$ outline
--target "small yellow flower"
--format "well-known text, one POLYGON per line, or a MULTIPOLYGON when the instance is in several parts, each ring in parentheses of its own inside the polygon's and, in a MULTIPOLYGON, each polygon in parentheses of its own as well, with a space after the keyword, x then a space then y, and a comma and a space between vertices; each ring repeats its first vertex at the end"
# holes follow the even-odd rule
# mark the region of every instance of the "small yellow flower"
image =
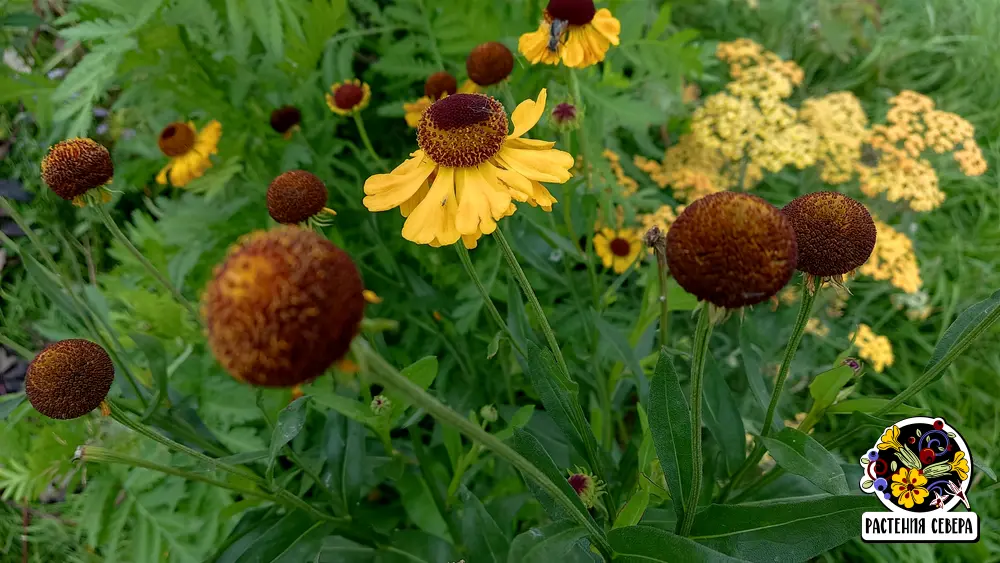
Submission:
POLYGON ((904 467, 894 474, 892 476, 891 492, 894 497, 898 497, 898 503, 905 508, 911 508, 916 504, 922 504, 928 495, 927 489, 923 487, 928 481, 926 477, 917 469, 904 467))
POLYGON ((961 451, 958 451, 953 459, 949 464, 951 470, 956 472, 961 480, 965 480, 968 478, 969 468, 968 460, 965 457, 965 453, 961 451))
POLYGON ((519 39, 518 48, 531 64, 557 64, 561 61, 566 67, 583 68, 602 62, 610 45, 618 45, 621 25, 607 8, 596 9, 592 0, 550 0, 546 8, 543 19, 536 31, 523 34, 519 39))
POLYGON ((808 320, 805 328, 805 332, 821 338, 828 336, 830 331, 829 327, 822 323, 822 321, 818 318, 813 317, 808 320))
POLYGON ((366 108, 370 100, 371 94, 369 85, 356 79, 346 81, 333 84, 330 88, 331 92, 325 95, 326 102, 330 110, 338 115, 347 116, 352 115, 366 108))
POLYGON ((860 324, 856 333, 850 334, 859 350, 859 356, 871 362, 875 371, 881 373, 887 366, 891 366, 894 361, 891 343, 887 337, 875 334, 869 326, 865 324, 860 324))
POLYGON ((365 301, 371 304, 380 304, 384 300, 373 291, 365 289, 362 293, 365 301))
POLYGON ((665 235, 668 232, 670 227, 676 219, 678 214, 683 212, 685 206, 679 206, 675 209, 668 205, 663 205, 655 211, 651 213, 643 214, 638 217, 643 226, 643 231, 647 231, 654 226, 658 227, 665 235))
POLYGON ((872 277, 877 280, 889 280, 892 285, 907 293, 916 293, 922 285, 922 281, 912 242, 906 235, 894 229, 878 219, 874 217, 877 234, 876 243, 869 260, 858 269, 858 273, 872 277))
POLYGON ((162 130, 158 139, 159 148, 170 160, 157 176, 157 183, 164 185, 169 183, 175 187, 184 187, 193 180, 200 177, 212 166, 211 155, 217 154, 219 141, 221 137, 222 127, 218 121, 212 120, 198 133, 192 122, 183 123, 179 122, 172 123, 162 130))
POLYGON ((902 448, 902 446, 898 440, 900 430, 898 426, 894 425, 887 429, 880 438, 880 440, 877 446, 879 450, 893 449, 898 450, 902 448))
POLYGON ((595 251, 602 260, 604 267, 612 269, 617 274, 624 273, 640 254, 643 246, 641 233, 633 229, 623 229, 615 230, 608 228, 603 228, 599 233, 595 234, 593 241, 595 251))

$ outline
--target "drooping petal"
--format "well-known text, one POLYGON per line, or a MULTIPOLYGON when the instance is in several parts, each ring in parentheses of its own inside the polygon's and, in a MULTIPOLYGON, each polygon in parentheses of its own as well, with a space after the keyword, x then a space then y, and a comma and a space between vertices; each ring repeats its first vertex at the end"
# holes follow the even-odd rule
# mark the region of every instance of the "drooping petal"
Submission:
POLYGON ((423 182, 418 190, 407 200, 400 204, 400 212, 403 217, 407 217, 428 194, 430 187, 431 180, 429 179, 423 182))
POLYGON ((527 33, 521 35, 518 42, 518 49, 528 60, 532 64, 544 63, 545 64, 558 64, 559 60, 559 53, 548 50, 548 44, 550 32, 550 24, 543 20, 536 31, 527 33))
POLYGON ((497 160, 505 167, 516 171, 529 179, 544 182, 563 183, 572 177, 570 170, 575 162, 573 157, 568 153, 558 150, 529 150, 512 148, 504 146, 496 156, 497 160))
POLYGON ((609 41, 613 45, 619 45, 619 36, 621 29, 620 21, 612 16, 611 12, 606 8, 600 8, 596 13, 590 24, 595 29, 609 41))
POLYGON ((475 249, 478 244, 478 239, 481 237, 482 233, 478 233, 470 235, 462 235, 462 239, 464 246, 468 249, 475 249))
POLYGON ((514 131, 507 137, 515 139, 520 137, 537 124, 545 109, 545 104, 547 96, 547 91, 544 87, 540 92, 536 100, 526 100, 520 103, 515 109, 511 115, 511 120, 514 125, 514 131))
POLYGON ((544 185, 536 181, 532 181, 531 183, 533 190, 532 194, 528 201, 533 206, 537 205, 541 207, 546 211, 551 211, 552 205, 558 202, 558 201, 547 189, 544 185))
POLYGON ((566 34, 566 40, 560 45, 560 57, 565 65, 572 68, 580 68, 586 66, 584 62, 586 58, 585 47, 581 37, 581 26, 570 26, 566 34))
POLYGON ((532 139, 518 138, 507 138, 504 143, 508 147, 515 148, 537 150, 549 149, 555 146, 555 141, 548 141, 532 139))
POLYGON ((479 174, 476 167, 470 168, 457 168, 455 174, 456 194, 459 200, 459 206, 456 221, 456 227, 459 233, 466 235, 474 234, 482 228, 482 232, 491 232, 496 229, 496 224, 492 217, 485 191, 482 178, 479 174))
POLYGON ((516 171, 503 168, 497 168, 497 177, 508 189, 513 199, 520 202, 526 202, 531 198, 534 189, 530 180, 517 172, 516 171))
POLYGON ((610 245, 611 237, 610 239, 604 232, 593 235, 593 244, 595 252, 601 259, 604 267, 608 268, 612 267, 614 255, 611 250, 610 245))
POLYGON ((430 159, 425 159, 422 153, 420 155, 405 161, 393 171, 387 174, 376 174, 367 179, 364 186, 365 197, 363 203, 369 211, 384 211, 399 206, 413 196, 420 188, 431 173, 435 170, 436 166, 430 159))
POLYGON ((209 123, 198 133, 194 148, 198 152, 205 156, 218 153, 217 146, 221 138, 222 128, 221 124, 216 119, 209 123))
POLYGON ((455 225, 458 208, 455 192, 455 168, 441 167, 425 199, 410 214, 403 225, 402 236, 406 239, 419 244, 430 244, 445 245, 454 243, 461 237, 455 225))
POLYGON ((157 183, 165 186, 168 182, 168 173, 172 168, 175 161, 171 160, 161 169, 156 178, 157 183))

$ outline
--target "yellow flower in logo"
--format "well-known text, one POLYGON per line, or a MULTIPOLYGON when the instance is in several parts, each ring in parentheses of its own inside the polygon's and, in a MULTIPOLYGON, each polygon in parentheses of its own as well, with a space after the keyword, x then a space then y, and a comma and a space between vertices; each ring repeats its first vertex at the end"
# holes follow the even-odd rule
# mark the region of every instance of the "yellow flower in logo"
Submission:
POLYGON ((965 481, 968 477, 969 469, 968 461, 965 457, 965 453, 961 451, 956 453, 954 459, 949 464, 951 470, 956 472, 961 480, 965 481))
POLYGON ((881 437, 877 446, 879 450, 893 449, 900 450, 903 446, 898 442, 898 437, 900 433, 899 427, 895 425, 887 429, 881 437))
MULTIPOLYGON (((910 509, 916 504, 922 504, 928 495, 928 490, 922 486, 927 484, 928 480, 918 469, 908 468, 901 468, 897 473, 893 474, 892 479, 891 491, 893 496, 898 498, 898 503, 905 508, 910 509)), ((880 442, 879 447, 883 445, 880 442)))

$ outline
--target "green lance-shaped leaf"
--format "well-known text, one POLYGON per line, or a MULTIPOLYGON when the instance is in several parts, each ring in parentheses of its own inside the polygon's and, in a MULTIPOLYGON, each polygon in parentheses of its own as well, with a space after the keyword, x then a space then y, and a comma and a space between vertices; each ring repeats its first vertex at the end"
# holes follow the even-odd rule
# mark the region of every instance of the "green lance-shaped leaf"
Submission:
POLYGON ((821 489, 832 494, 841 495, 850 493, 843 470, 837 458, 809 435, 792 428, 786 428, 777 434, 762 439, 768 450, 779 466, 791 473, 802 476, 821 489))
POLYGON ((648 413, 650 429, 658 458, 666 480, 678 521, 682 520, 685 508, 684 502, 692 480, 692 463, 690 411, 687 404, 671 359, 665 350, 661 350, 651 383, 649 403, 646 408, 648 413))
MULTIPOLYGON (((829 414, 850 414, 855 411, 863 413, 872 413, 877 412, 889 403, 889 399, 869 397, 857 397, 857 398, 841 401, 829 407, 826 412, 829 414)), ((914 416, 925 415, 928 411, 922 408, 901 404, 891 408, 891 412, 885 414, 895 414, 907 416, 914 416)))
MULTIPOLYGON (((432 384, 438 372, 438 362, 436 357, 432 356, 427 356, 416 361, 400 371, 402 375, 425 390, 432 384)), ((394 420, 406 410, 410 405, 405 399, 390 390, 386 390, 384 394, 391 402, 391 413, 390 420, 394 420)))
MULTIPOLYGON (((760 356, 754 348, 749 337, 750 323, 743 323, 740 330, 739 337, 740 349, 748 384, 756 399, 758 404, 761 408, 762 418, 766 412, 770 399, 770 392, 767 388, 762 372, 760 356)), ((775 416, 772 420, 772 431, 779 431, 783 424, 775 416)))
MULTIPOLYGON (((570 499, 575 508, 589 520, 593 522, 592 517, 576 493, 570 485, 564 472, 560 470, 541 444, 533 435, 521 429, 515 429, 511 445, 515 451, 532 463, 562 490, 563 494, 570 499)), ((572 517, 568 511, 543 489, 537 485, 532 480, 526 479, 529 489, 540 503, 548 515, 554 520, 567 519, 572 517)))
POLYGON ((719 445, 723 454, 721 460, 727 474, 733 473, 745 459, 745 431, 737 404, 728 385, 713 358, 709 355, 706 359, 705 391, 703 395, 704 418, 706 426, 719 445))
POLYGON ((613 529, 635 525, 639 523, 649 503, 650 495, 648 491, 642 488, 637 488, 625 505, 619 512, 613 524, 613 529))
POLYGON ((161 341, 157 338, 139 333, 130 333, 130 337, 136 344, 145 357, 155 385, 155 393, 142 417, 143 421, 153 414, 167 396, 168 386, 167 359, 166 352, 161 341))
POLYGON ((509 540, 479 499, 463 486, 460 490, 460 497, 464 505, 464 514, 462 523, 463 539, 470 554, 474 554, 476 560, 485 563, 503 563, 507 561, 510 544, 509 540))
MULTIPOLYGON (((1000 291, 996 291, 988 298, 973 305, 961 313, 946 331, 936 346, 933 354, 925 369, 925 373, 931 372, 944 362, 949 363, 970 345, 972 341, 980 335, 1000 318, 1000 291)), ((944 369, 940 369, 936 375, 927 384, 942 378, 944 369)))
POLYGON ((539 528, 533 528, 516 536, 511 543, 507 563, 550 563, 567 561, 568 554, 578 546, 581 539, 585 538, 587 533, 585 529, 571 520, 561 520, 539 528))
POLYGON ((268 480, 272 480, 275 461, 281 449, 295 438, 305 425, 309 396, 304 396, 297 399, 281 410, 273 430, 271 439, 267 475, 268 480))
POLYGON ((648 526, 630 526, 612 530, 608 535, 608 539, 613 549, 618 555, 614 560, 627 563, 673 562, 682 561, 686 563, 735 563, 742 560, 724 554, 684 537, 676 535, 661 529, 648 526))
POLYGON ((698 513, 690 537, 708 547, 738 558, 756 562, 793 561, 806 561, 860 535, 861 528, 859 524, 862 514, 867 511, 882 510, 882 505, 875 497, 867 495, 831 496, 825 494, 812 496, 734 505, 712 505, 698 513))

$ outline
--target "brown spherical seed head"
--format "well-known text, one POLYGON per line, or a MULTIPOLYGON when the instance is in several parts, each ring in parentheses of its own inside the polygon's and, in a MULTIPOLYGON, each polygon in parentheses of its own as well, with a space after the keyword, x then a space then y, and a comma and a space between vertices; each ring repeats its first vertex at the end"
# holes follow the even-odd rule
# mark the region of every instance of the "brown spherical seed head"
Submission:
POLYGON ((75 138, 59 142, 50 148, 49 153, 42 159, 41 170, 42 179, 51 190, 64 200, 71 200, 90 190, 107 184, 113 179, 114 167, 109 151, 102 145, 88 138, 75 138))
POLYGON ((558 19, 567 21, 570 25, 584 25, 591 22, 596 13, 596 9, 592 0, 550 0, 546 9, 546 13, 553 19, 558 19))
POLYGON ((29 364, 26 375, 25 390, 29 402, 39 413, 54 419, 73 419, 83 416, 97 408, 106 397, 114 379, 114 365, 108 354, 101 346, 83 339, 68 339, 51 344, 41 351, 29 364))
POLYGON ((500 151, 507 134, 507 116, 502 104, 494 98, 481 94, 455 94, 433 103, 424 113, 418 126, 417 140, 421 149, 437 164, 450 167, 466 167, 475 166, 490 159, 500 151))
POLYGON ((282 135, 301 122, 301 113, 299 109, 290 105, 286 105, 272 111, 270 118, 270 124, 273 130, 282 135))
POLYGON ((183 155, 190 151, 194 146, 197 139, 197 134, 193 128, 186 123, 178 122, 174 122, 165 127, 161 132, 158 138, 158 145, 161 151, 168 157, 175 157, 183 155))
POLYGON ((433 100, 437 100, 446 94, 451 95, 456 93, 458 86, 456 78, 449 73, 444 71, 438 71, 429 76, 425 82, 424 89, 424 94, 433 100))
POLYGON ((352 110, 364 100, 364 90, 362 86, 348 82, 340 85, 336 90, 333 95, 334 104, 339 108, 343 110, 352 110))
POLYGON ((476 84, 483 87, 496 84, 507 78, 512 72, 514 65, 514 58, 512 53, 504 44, 497 42, 487 42, 476 47, 472 50, 467 58, 466 67, 469 78, 476 84))
POLYGON ((255 232, 241 239, 217 269, 203 296, 202 305, 211 350, 224 369, 236 379, 255 385, 270 387, 290 387, 316 378, 345 355, 362 319, 365 305, 362 282, 353 261, 346 253, 312 230, 291 226, 284 226, 273 230, 255 232))
POLYGON ((860 202, 837 192, 823 191, 808 194, 794 199, 782 209, 795 231, 798 248, 798 269, 813 276, 839 276, 853 271, 867 262, 875 246, 877 231, 870 213, 860 202))
POLYGON ((274 179, 269 186, 266 194, 267 206, 270 215, 275 221, 285 224, 295 224, 304 221, 321 212, 326 205, 328 194, 325 184, 317 177, 309 172, 301 170, 294 170, 283 173, 274 179))
POLYGON ((667 234, 667 256, 670 272, 684 289, 698 297, 720 307, 733 309, 766 301, 784 287, 794 273, 797 255, 795 234, 789 221, 777 208, 758 196, 734 192, 719 192, 704 197, 689 205, 673 224, 667 234))

